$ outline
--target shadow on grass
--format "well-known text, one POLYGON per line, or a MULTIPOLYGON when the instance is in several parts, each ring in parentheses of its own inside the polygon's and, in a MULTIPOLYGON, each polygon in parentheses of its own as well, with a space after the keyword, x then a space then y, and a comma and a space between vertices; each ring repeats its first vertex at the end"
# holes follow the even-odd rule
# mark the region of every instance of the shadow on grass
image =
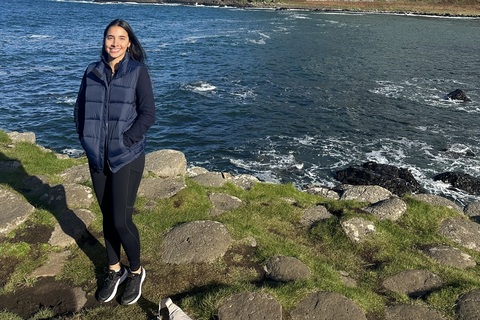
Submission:
MULTIPOLYGON (((94 265, 97 286, 102 284, 107 263, 105 246, 88 229, 85 223, 73 210, 68 207, 65 189, 63 185, 50 185, 40 176, 29 175, 21 163, 17 160, 10 158, 0 151, 0 184, 11 188, 24 197, 34 208, 43 209, 51 213, 58 223, 63 232, 74 240, 77 245, 94 265)), ((0 308, 17 314, 24 318, 28 318, 45 308, 49 308, 59 316, 71 314, 78 310, 78 300, 73 292, 74 288, 65 281, 58 281, 51 277, 44 277, 35 283, 33 287, 24 287, 11 294, 6 294, 1 300, 0 308), (51 288, 46 291, 41 287, 51 288)), ((2 241, 15 243, 24 242, 35 245, 48 243, 54 230, 43 225, 32 225, 27 219, 28 228, 19 231, 13 239, 3 239, 2 241)), ((149 318, 153 317, 152 310, 156 308, 155 304, 142 297, 138 304, 148 314, 149 318)), ((91 308, 99 305, 93 294, 96 288, 92 288, 87 300, 85 307, 91 308)), ((12 264, 8 270, 3 270, 2 274, 4 279, 8 279, 18 264, 12 264)), ((41 258, 41 252, 33 252, 29 258, 34 260, 41 258)), ((1 285, 6 285, 6 280, 1 285)))

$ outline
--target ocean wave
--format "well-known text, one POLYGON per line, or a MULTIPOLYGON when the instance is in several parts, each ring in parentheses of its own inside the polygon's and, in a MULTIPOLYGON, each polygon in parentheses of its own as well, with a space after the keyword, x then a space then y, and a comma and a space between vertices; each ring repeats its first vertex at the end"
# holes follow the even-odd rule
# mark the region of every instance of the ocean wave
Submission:
POLYGON ((198 81, 193 83, 187 84, 183 86, 183 89, 186 90, 194 92, 199 93, 211 92, 217 89, 217 87, 207 82, 202 81, 198 81))
MULTIPOLYGON (((480 104, 475 98, 473 102, 465 103, 462 101, 448 99, 444 98, 447 94, 457 88, 474 88, 474 84, 468 84, 454 79, 448 80, 414 78, 401 81, 380 80, 376 81, 378 86, 368 91, 372 93, 395 99, 404 99, 424 104, 435 107, 450 108, 455 108, 461 111, 472 113, 476 113, 480 112, 480 104)), ((475 90, 472 90, 472 94, 475 95, 475 90)), ((471 93, 467 91, 467 96, 471 93)))
POLYGON ((41 40, 50 39, 54 37, 50 35, 38 34, 31 34, 33 35, 29 35, 28 34, 27 39, 37 40, 41 40))
POLYGON ((336 171, 352 165, 360 165, 365 162, 370 161, 408 169, 419 183, 431 193, 449 197, 464 204, 478 198, 458 190, 453 190, 450 185, 433 179, 439 173, 450 171, 458 171, 468 173, 474 176, 480 176, 480 160, 472 155, 476 152, 475 147, 463 144, 452 144, 444 150, 440 150, 422 141, 405 138, 395 139, 384 138, 359 144, 346 137, 327 137, 306 135, 302 137, 293 137, 285 136, 269 137, 255 142, 256 147, 250 146, 235 151, 243 157, 228 157, 229 161, 240 169, 245 170, 265 181, 270 182, 294 183, 297 187, 302 188, 312 184, 319 184, 330 187, 339 183, 333 177, 336 171), (244 154, 253 149, 257 151, 246 158, 244 154))

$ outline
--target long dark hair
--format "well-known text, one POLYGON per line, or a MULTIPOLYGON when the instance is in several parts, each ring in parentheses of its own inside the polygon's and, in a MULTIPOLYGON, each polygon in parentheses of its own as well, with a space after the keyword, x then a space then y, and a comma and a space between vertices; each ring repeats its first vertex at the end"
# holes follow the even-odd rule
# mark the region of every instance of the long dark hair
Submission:
POLYGON ((127 51, 134 60, 143 62, 147 59, 146 54, 134 32, 130 25, 125 21, 121 19, 115 19, 105 28, 104 32, 102 48, 102 56, 104 59, 108 59, 108 55, 105 49, 105 41, 107 34, 109 28, 113 26, 118 26, 124 29, 127 33, 131 44, 127 51))

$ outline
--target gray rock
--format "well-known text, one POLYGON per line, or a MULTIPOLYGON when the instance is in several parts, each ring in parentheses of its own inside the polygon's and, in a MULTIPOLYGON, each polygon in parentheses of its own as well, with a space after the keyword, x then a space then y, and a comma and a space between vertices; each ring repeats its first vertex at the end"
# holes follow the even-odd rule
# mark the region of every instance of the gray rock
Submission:
POLYGON ((0 161, 0 172, 10 172, 14 171, 22 166, 20 162, 15 160, 10 160, 6 161, 0 161))
POLYGON ((340 278, 345 285, 352 288, 357 287, 357 280, 351 277, 349 273, 344 271, 339 271, 339 274, 340 278))
POLYGON ((207 187, 220 187, 224 186, 227 181, 227 180, 224 174, 217 172, 210 172, 202 174, 201 174, 194 177, 191 179, 200 185, 207 187))
POLYGON ((341 222, 342 229, 350 240, 354 242, 360 242, 364 241, 367 237, 376 231, 374 223, 368 220, 359 217, 355 217, 341 222))
POLYGON ((236 209, 242 205, 242 200, 236 197, 227 194, 221 193, 213 193, 208 196, 212 204, 212 207, 210 211, 210 216, 217 216, 222 214, 228 211, 236 209))
POLYGON ((388 278, 383 281, 383 286, 388 290, 399 293, 405 294, 411 297, 419 297, 424 295, 433 290, 440 288, 443 284, 443 280, 437 275, 427 270, 405 270, 388 278))
POLYGON ((146 178, 142 179, 138 192, 138 196, 145 197, 152 199, 160 199, 169 198, 173 196, 185 188, 186 188, 186 185, 184 176, 176 176, 178 177, 160 178, 146 178))
POLYGON ((276 281, 285 282, 310 279, 311 275, 310 268, 298 259, 294 257, 282 256, 275 256, 268 259, 264 267, 266 273, 266 277, 276 281))
POLYGON ((231 179, 230 180, 233 184, 240 188, 244 190, 249 190, 254 187, 256 183, 260 182, 257 178, 251 175, 245 174, 240 174, 242 175, 235 176, 231 179))
POLYGON ((95 218, 95 215, 91 211, 84 209, 77 209, 73 210, 66 210, 57 218, 58 222, 55 226, 51 236, 49 240, 49 244, 53 246, 58 246, 64 248, 69 246, 73 244, 80 239, 95 218))
POLYGON ((307 193, 330 199, 339 200, 340 198, 339 194, 337 192, 326 187, 318 186, 311 186, 306 189, 307 193))
POLYGON ((459 217, 457 218, 448 218, 443 221, 440 226, 439 234, 462 246, 475 251, 480 251, 480 224, 471 221, 464 218, 459 217))
POLYGON ((415 305, 399 304, 401 305, 389 306, 385 308, 385 320, 418 320, 422 319, 429 320, 446 320, 448 319, 435 310, 433 310, 423 305, 415 305))
POLYGON ((473 257, 457 248, 452 247, 443 245, 439 245, 437 246, 433 246, 424 250, 424 253, 437 262, 441 264, 461 269, 471 268, 476 266, 476 263, 473 257))
POLYGON ((165 178, 167 177, 186 176, 186 158, 184 154, 180 151, 165 149, 146 154, 145 171, 151 172, 157 176, 165 178))
POLYGON ((450 200, 437 195, 429 194, 415 194, 410 196, 416 200, 420 201, 433 205, 439 206, 443 206, 459 212, 463 213, 463 209, 450 200))
POLYGON ((407 210, 407 206, 405 202, 398 197, 394 196, 394 197, 384 200, 380 201, 369 206, 363 209, 366 211, 374 215, 380 220, 388 220, 395 221, 405 214, 407 210))
POLYGON ((202 167, 193 166, 195 167, 191 167, 187 168, 187 176, 192 178, 201 174, 205 174, 209 172, 208 170, 202 167))
POLYGON ((480 289, 476 289, 461 296, 458 300, 456 304, 456 312, 457 320, 471 320, 480 319, 480 289))
POLYGON ((18 194, 0 185, 0 206, 2 209, 0 216, 0 234, 5 234, 13 230, 22 223, 26 221, 30 215, 35 211, 35 207, 33 206, 22 197, 18 194))
POLYGON ((47 193, 41 196, 41 200, 58 212, 66 209, 81 208, 88 208, 94 201, 94 197, 91 188, 83 185, 72 183, 62 184, 56 185, 50 188, 47 193))
POLYGON ((91 179, 88 164, 82 164, 84 165, 80 165, 72 167, 67 169, 62 173, 60 175, 66 183, 80 183, 88 181, 91 179))
POLYGON ((70 256, 71 252, 67 250, 68 251, 54 252, 50 253, 46 263, 39 268, 34 271, 29 277, 37 278, 42 277, 54 277, 58 275, 62 272, 64 265, 69 256, 70 256))
POLYGON ((21 133, 14 131, 13 132, 9 132, 7 133, 8 137, 12 140, 13 143, 25 142, 33 144, 36 144, 36 137, 34 132, 27 132, 21 133))
POLYGON ((73 296, 72 301, 74 301, 75 309, 76 312, 78 312, 83 309, 87 302, 88 301, 87 298, 86 292, 84 292, 82 288, 78 287, 73 287, 72 292, 73 296))
POLYGON ((475 221, 480 221, 480 201, 475 201, 465 206, 464 211, 465 215, 466 215, 475 221))
POLYGON ((445 99, 458 100, 465 102, 470 102, 472 101, 466 94, 462 89, 456 89, 453 91, 448 93, 445 97, 445 99))
POLYGON ((36 197, 37 198, 46 193, 50 190, 49 179, 47 176, 41 175, 31 175, 33 176, 28 176, 23 180, 22 185, 23 183, 22 190, 26 196, 36 197))
POLYGON ((230 245, 232 240, 225 226, 219 222, 211 221, 193 221, 178 226, 172 229, 164 236, 163 243, 163 247, 161 257, 164 262, 173 264, 211 262, 218 258, 223 257, 230 245))
POLYGON ((218 319, 221 320, 243 319, 256 320, 282 320, 282 306, 271 296, 262 292, 242 292, 237 294, 233 295, 222 301, 218 309, 218 319))
POLYGON ((303 226, 308 228, 312 226, 316 223, 322 220, 330 218, 334 216, 329 212, 325 206, 320 205, 316 205, 316 206, 311 207, 304 210, 303 214, 299 221, 299 223, 303 226))
POLYGON ((342 186, 343 190, 340 200, 354 200, 364 202, 372 203, 376 203, 383 200, 389 199, 393 195, 390 191, 384 188, 379 186, 363 185, 346 185, 342 186))
POLYGON ((367 319, 361 308, 354 302, 341 294, 334 292, 317 292, 309 294, 306 298, 299 302, 295 309, 290 313, 292 320, 308 320, 312 319, 321 320, 365 320, 367 319))

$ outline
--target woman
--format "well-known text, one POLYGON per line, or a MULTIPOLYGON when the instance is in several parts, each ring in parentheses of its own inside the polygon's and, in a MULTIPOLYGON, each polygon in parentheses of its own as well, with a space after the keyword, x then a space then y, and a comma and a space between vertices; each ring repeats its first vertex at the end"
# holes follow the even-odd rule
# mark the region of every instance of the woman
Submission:
POLYGON ((102 287, 97 290, 96 296, 99 301, 108 302, 115 297, 118 286, 127 278, 127 283, 120 302, 125 305, 136 303, 141 295, 142 285, 145 279, 146 273, 140 262, 140 240, 138 230, 132 219, 133 209, 145 162, 146 131, 155 123, 155 107, 152 86, 148 71, 144 62, 146 55, 128 22, 118 19, 111 22, 104 31, 104 35, 101 60, 89 65, 84 74, 75 106, 74 114, 77 132, 88 159, 89 167, 95 193, 103 215, 103 227, 108 263, 108 272, 102 287), (120 263, 120 254, 122 246, 129 262, 129 268, 120 263))

